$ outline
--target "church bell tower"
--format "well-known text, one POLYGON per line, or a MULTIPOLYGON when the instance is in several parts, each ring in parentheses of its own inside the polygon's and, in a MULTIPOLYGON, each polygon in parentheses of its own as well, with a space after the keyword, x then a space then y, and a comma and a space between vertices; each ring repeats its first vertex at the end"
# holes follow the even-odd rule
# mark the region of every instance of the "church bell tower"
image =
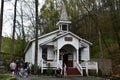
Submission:
POLYGON ((63 5, 61 14, 60 19, 57 23, 56 25, 58 26, 60 31, 69 31, 69 24, 72 22, 68 20, 68 18, 66 10, 64 3, 63 5))

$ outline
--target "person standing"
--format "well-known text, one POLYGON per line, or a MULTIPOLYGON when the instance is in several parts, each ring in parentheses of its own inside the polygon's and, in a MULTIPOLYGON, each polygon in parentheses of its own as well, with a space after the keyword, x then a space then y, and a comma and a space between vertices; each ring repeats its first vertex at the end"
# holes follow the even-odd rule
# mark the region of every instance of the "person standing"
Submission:
POLYGON ((65 76, 67 76, 67 66, 64 62, 64 69, 63 67, 64 75, 65 76))
POLYGON ((13 76, 15 75, 16 67, 17 66, 15 62, 13 60, 10 64, 10 69, 12 73, 12 77, 13 76))

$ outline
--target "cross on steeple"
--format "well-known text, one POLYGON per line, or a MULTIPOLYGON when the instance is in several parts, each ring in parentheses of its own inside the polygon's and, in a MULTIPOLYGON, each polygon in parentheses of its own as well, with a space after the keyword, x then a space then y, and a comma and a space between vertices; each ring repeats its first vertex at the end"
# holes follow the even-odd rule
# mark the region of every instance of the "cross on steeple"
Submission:
POLYGON ((59 30, 64 31, 68 31, 69 29, 69 24, 72 22, 68 20, 68 17, 66 9, 64 3, 62 9, 60 19, 57 23, 57 26, 59 26, 59 30))

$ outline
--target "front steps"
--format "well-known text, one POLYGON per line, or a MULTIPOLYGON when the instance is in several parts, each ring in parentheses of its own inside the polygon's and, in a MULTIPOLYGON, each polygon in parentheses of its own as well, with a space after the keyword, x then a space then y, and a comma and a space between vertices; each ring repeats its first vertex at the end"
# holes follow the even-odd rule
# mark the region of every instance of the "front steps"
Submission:
POLYGON ((81 75, 77 68, 69 67, 67 71, 67 75, 69 76, 70 75, 77 76, 75 75, 80 76, 81 75))

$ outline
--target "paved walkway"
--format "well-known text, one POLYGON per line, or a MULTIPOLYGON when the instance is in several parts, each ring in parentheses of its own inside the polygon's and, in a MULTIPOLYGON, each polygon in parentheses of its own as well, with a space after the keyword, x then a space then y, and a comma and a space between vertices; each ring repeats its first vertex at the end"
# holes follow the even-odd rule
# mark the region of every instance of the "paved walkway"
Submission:
POLYGON ((59 78, 52 76, 53 77, 49 76, 51 77, 47 76, 29 76, 26 78, 17 77, 17 80, 103 80, 105 79, 92 77, 88 77, 74 76, 70 76, 59 78))

